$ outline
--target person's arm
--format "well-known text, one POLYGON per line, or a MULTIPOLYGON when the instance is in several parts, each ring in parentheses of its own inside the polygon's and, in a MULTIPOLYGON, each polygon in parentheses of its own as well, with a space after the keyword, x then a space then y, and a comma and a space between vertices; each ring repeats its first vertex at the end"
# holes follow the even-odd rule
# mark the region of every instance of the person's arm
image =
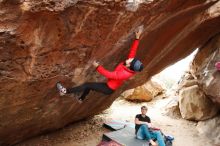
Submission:
POLYGON ((127 58, 129 59, 130 58, 134 58, 136 55, 137 50, 139 43, 139 39, 135 39, 133 43, 131 49, 130 47, 130 51, 127 58))
POLYGON ((95 62, 94 60, 93 65, 99 73, 107 78, 119 80, 122 80, 127 79, 133 75, 123 73, 122 71, 118 72, 120 71, 115 71, 111 72, 107 70, 96 61, 95 62))
POLYGON ((128 55, 128 60, 129 58, 133 58, 137 55, 136 54, 139 44, 139 39, 142 32, 142 30, 139 30, 135 32, 135 36, 136 38, 133 43, 130 49, 130 51, 128 55))
POLYGON ((137 118, 135 118, 135 124, 139 124, 137 125, 143 124, 148 125, 146 126, 151 127, 152 126, 151 123, 146 122, 142 121, 141 121, 137 118))
POLYGON ((99 65, 96 69, 99 73, 107 78, 119 80, 121 80, 127 79, 131 76, 128 74, 124 74, 123 72, 115 71, 111 72, 105 69, 103 66, 99 65))

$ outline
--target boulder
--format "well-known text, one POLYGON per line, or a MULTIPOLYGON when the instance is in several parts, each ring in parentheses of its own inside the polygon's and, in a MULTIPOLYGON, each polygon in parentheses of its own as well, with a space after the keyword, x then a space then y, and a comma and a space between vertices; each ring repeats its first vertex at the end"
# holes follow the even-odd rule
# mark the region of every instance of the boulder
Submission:
POLYGON ((158 82, 153 80, 149 80, 148 82, 144 84, 144 86, 150 93, 151 91, 152 96, 155 97, 161 94, 165 91, 164 87, 158 82))
POLYGON ((131 93, 133 93, 135 88, 134 89, 130 89, 125 91, 121 94, 121 97, 125 99, 129 96, 133 94, 131 93))
POLYGON ((218 103, 220 106, 220 89, 219 91, 220 83, 220 71, 215 67, 216 61, 217 63, 220 59, 220 35, 217 35, 205 44, 200 50, 195 57, 194 61, 193 61, 191 66, 190 71, 196 80, 198 80, 198 84, 199 83, 201 88, 205 93, 214 103, 218 103))
POLYGON ((32 0, 26 1, 22 0, 0 0, 0 15, 1 19, 0 28, 0 133, 0 140, 2 144, 12 145, 30 137, 61 128, 70 123, 75 122, 96 114, 108 108, 119 95, 124 91, 142 85, 148 81, 150 77, 172 64, 185 57, 198 47, 204 46, 205 43, 220 32, 220 15, 218 11, 219 1, 164 0, 156 1, 137 1, 128 4, 127 1, 111 0, 32 0), (70 87, 78 85, 86 81, 95 82, 106 82, 105 78, 96 73, 91 64, 92 60, 97 60, 108 70, 113 70, 117 64, 123 61, 127 58, 128 51, 134 37, 133 33, 138 26, 143 26, 144 31, 140 39, 140 45, 136 57, 142 61, 145 67, 143 71, 127 82, 110 96, 95 92, 91 92, 83 104, 78 104, 76 100, 68 96, 60 97, 56 90, 55 85, 57 81, 61 81, 66 87, 70 87))
POLYGON ((151 101, 152 99, 160 94, 162 94, 164 90, 157 82, 151 80, 150 79, 147 83, 142 86, 140 86, 134 89, 132 94, 124 98, 131 101, 151 101))
POLYGON ((173 96, 175 97, 170 97, 170 99, 168 103, 165 107, 165 109, 164 114, 174 118, 181 118, 181 115, 179 107, 178 97, 173 96))
POLYGON ((211 99, 209 99, 199 87, 198 85, 194 85, 189 87, 184 88, 180 91, 179 104, 180 111, 181 115, 184 119, 200 121, 201 120, 205 120, 213 117, 218 113, 219 109, 219 107, 212 102, 211 99))
MULTIPOLYGON (((184 76, 179 84, 178 91, 185 90, 185 86, 186 87, 193 87, 186 89, 186 90, 190 89, 189 92, 190 92, 192 91, 190 90, 195 87, 195 85, 199 86, 199 91, 197 92, 202 94, 201 95, 203 100, 205 97, 211 99, 211 101, 207 100, 209 101, 204 100, 204 102, 209 105, 203 106, 201 104, 201 100, 199 101, 200 103, 196 103, 198 101, 193 101, 195 102, 191 106, 197 104, 197 108, 200 104, 203 108, 207 107, 206 111, 210 111, 210 107, 214 109, 219 109, 220 102, 220 89, 219 91, 220 83, 220 74, 219 70, 215 67, 216 61, 217 63, 220 58, 220 36, 216 34, 216 36, 209 40, 204 46, 199 49, 197 54, 196 54, 194 59, 190 66, 190 70, 184 76)), ((213 117, 210 115, 215 115, 216 111, 214 113, 210 112, 208 117, 204 119, 213 117)), ((185 101, 185 105, 182 109, 182 114, 186 112, 183 112, 186 107, 187 103, 185 101)), ((200 110, 195 110, 194 115, 196 111, 199 116, 202 112, 200 110)), ((191 119, 193 117, 191 116, 187 118, 191 119)), ((201 119, 195 118, 199 120, 203 119, 202 117, 201 119)), ((204 117, 205 117, 205 113, 204 112, 204 117)), ((192 95, 188 95, 186 96, 190 96, 192 95)))
POLYGON ((144 87, 142 86, 138 86, 140 87, 135 88, 133 93, 126 98, 125 98, 126 100, 135 101, 151 101, 153 98, 153 94, 148 90, 144 87))

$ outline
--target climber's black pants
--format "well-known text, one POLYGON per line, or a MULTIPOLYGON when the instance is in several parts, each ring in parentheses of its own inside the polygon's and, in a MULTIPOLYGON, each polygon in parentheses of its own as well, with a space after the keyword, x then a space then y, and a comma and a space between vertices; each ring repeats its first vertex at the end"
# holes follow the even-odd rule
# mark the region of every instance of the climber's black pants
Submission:
POLYGON ((115 91, 108 87, 109 86, 105 83, 100 83, 92 82, 88 82, 86 83, 85 83, 81 85, 76 87, 70 88, 67 89, 67 94, 71 93, 82 92, 83 92, 80 98, 82 100, 84 100, 87 95, 89 94, 90 90, 92 90, 103 93, 107 95, 109 95, 113 93, 115 91))

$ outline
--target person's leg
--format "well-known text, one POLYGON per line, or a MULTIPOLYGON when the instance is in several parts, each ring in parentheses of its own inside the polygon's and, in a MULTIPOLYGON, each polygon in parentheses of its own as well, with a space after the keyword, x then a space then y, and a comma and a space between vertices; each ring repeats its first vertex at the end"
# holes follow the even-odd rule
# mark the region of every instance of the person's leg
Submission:
POLYGON ((149 129, 147 125, 141 125, 137 132, 137 136, 136 134, 137 138, 137 139, 141 139, 142 140, 146 139, 148 141, 154 146, 156 146, 156 144, 152 139, 150 134, 149 129))
POLYGON ((156 139, 158 143, 159 146, 165 146, 164 138, 163 137, 160 131, 151 131, 150 133, 151 137, 156 139))
POLYGON ((138 130, 137 134, 137 138, 139 139, 145 139, 149 141, 151 138, 151 137, 148 126, 144 124, 143 125, 142 124, 138 130))
POLYGON ((66 94, 77 93, 75 92, 80 92, 84 91, 87 87, 87 83, 85 83, 81 85, 76 87, 71 88, 67 88, 66 91, 67 91, 66 94))
POLYGON ((87 87, 79 98, 80 102, 81 100, 82 102, 89 93, 91 89, 88 88, 87 87))
MULTIPOLYGON (((88 83, 85 83, 79 86, 71 88, 65 88, 62 84, 58 82, 57 85, 56 85, 59 91, 61 96, 66 95, 64 94, 78 93, 83 92, 83 94, 81 96, 84 100, 85 96, 89 94, 90 88, 89 90, 88 86, 89 88, 88 83)), ((82 99, 79 100, 82 101, 82 99)))
POLYGON ((109 95, 113 93, 113 90, 108 87, 106 83, 98 83, 90 82, 92 83, 87 83, 86 86, 86 90, 85 88, 84 92, 80 98, 82 100, 84 100, 87 95, 89 94, 90 90, 92 90, 103 93, 104 94, 109 95))
POLYGON ((113 93, 113 90, 108 87, 106 83, 101 83, 91 82, 87 82, 89 83, 84 83, 83 85, 76 87, 67 89, 67 93, 74 93, 83 91, 83 93, 80 98, 82 100, 84 100, 87 95, 89 94, 90 90, 92 90, 103 93, 108 95, 113 93))
POLYGON ((98 92, 100 92, 106 94, 110 94, 114 91, 108 87, 106 83, 89 82, 88 82, 86 83, 85 83, 79 86, 71 88, 68 88, 67 91, 68 94, 71 93, 81 92, 85 90, 85 89, 89 89, 94 90, 98 92))
POLYGON ((142 127, 142 125, 138 130, 136 135, 137 139, 144 140, 145 139, 145 135, 142 127))

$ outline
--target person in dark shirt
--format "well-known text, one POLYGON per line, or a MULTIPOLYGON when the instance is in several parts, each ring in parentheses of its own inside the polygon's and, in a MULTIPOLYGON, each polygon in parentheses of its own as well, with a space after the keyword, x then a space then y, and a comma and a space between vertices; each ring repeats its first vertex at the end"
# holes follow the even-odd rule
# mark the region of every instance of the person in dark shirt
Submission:
POLYGON ((159 146, 165 146, 165 143, 162 135, 160 131, 158 130, 153 130, 159 128, 155 128, 152 126, 150 118, 146 115, 147 111, 148 110, 146 106, 142 106, 141 109, 141 114, 137 114, 135 118, 135 132, 137 139, 140 139, 149 141, 153 146, 157 146, 157 143, 152 140, 155 139, 156 139, 158 143, 159 146))

